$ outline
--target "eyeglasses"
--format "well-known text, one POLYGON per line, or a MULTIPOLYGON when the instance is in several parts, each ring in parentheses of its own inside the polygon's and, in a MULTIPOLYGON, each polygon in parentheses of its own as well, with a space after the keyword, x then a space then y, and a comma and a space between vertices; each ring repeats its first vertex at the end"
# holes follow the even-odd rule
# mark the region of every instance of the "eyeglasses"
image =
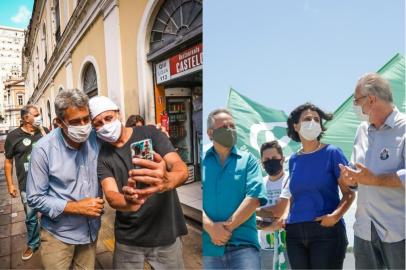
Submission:
POLYGON ((365 96, 363 96, 356 98, 353 99, 353 103, 354 105, 358 104, 358 100, 362 99, 363 98, 368 97, 364 95, 365 96))

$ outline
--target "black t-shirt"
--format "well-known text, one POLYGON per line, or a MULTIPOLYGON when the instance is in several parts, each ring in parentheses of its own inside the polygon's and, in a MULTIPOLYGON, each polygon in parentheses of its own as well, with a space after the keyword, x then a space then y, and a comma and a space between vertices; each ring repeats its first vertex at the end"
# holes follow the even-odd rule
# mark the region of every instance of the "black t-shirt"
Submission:
MULTIPOLYGON (((20 191, 26 191, 26 181, 29 162, 32 148, 41 137, 43 136, 40 131, 36 128, 34 135, 32 135, 24 131, 19 127, 8 134, 6 138, 5 145, 5 157, 8 159, 13 159, 14 157, 17 177, 20 191)), ((45 132, 47 133, 50 131, 44 127, 45 132)))
MULTIPOLYGON (((154 247, 173 244, 178 236, 187 234, 187 229, 176 190, 172 190, 162 193, 157 193, 148 198, 137 212, 122 212, 117 210, 115 222, 115 233, 116 241, 122 244, 145 247, 154 247)), ((98 177, 100 181, 108 177, 115 177, 119 191, 122 192, 122 187, 127 185, 128 179, 128 172, 132 168, 130 144, 134 142, 148 138, 152 140, 153 150, 163 157, 167 154, 175 151, 167 136, 153 126, 144 126, 140 127, 134 127, 132 136, 123 147, 117 148, 107 143, 103 143, 100 150, 98 158, 98 177)))

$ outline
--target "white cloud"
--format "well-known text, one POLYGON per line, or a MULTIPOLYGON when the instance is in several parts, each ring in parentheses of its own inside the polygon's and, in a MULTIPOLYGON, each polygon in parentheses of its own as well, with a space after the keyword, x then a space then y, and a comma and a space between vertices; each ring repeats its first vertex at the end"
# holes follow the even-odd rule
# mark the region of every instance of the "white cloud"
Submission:
POLYGON ((10 19, 15 23, 23 23, 28 22, 29 18, 30 20, 31 13, 26 6, 22 5, 21 7, 20 5, 18 12, 10 19))

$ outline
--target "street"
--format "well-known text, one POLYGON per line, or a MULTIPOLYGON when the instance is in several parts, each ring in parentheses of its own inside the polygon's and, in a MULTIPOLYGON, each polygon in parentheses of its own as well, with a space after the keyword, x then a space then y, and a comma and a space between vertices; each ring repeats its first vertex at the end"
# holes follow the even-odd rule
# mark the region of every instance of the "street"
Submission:
MULTIPOLYGON (((43 269, 39 251, 37 251, 29 261, 21 261, 21 253, 26 244, 26 238, 25 213, 19 195, 14 199, 8 194, 7 185, 5 179, 3 166, 4 162, 4 155, 1 153, 0 160, 0 269, 43 269)), ((111 269, 114 246, 114 224, 115 212, 106 202, 105 207, 105 213, 102 217, 102 224, 97 245, 96 269, 111 269)), ((184 264, 186 269, 201 269, 202 265, 201 252, 201 225, 186 218, 189 234, 183 237, 182 236, 184 264)), ((152 269, 146 263, 144 269, 152 269)), ((17 186, 16 178, 14 174, 15 185, 17 186)))

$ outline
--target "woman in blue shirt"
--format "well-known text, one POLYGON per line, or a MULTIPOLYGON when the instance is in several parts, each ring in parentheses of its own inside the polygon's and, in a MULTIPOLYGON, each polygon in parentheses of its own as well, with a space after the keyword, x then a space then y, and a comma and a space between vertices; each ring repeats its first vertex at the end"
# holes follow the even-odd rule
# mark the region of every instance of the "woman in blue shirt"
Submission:
POLYGON ((347 187, 339 184, 340 171, 339 164, 349 164, 341 150, 335 146, 321 143, 320 139, 325 129, 321 120, 332 120, 332 115, 326 113, 312 104, 306 103, 292 111, 287 122, 287 129, 288 135, 293 141, 301 142, 302 148, 296 153, 292 155, 289 161, 289 167, 290 181, 283 193, 291 193, 291 206, 286 226, 287 242, 287 250, 292 269, 342 269, 348 242, 347 240, 343 216, 353 201, 355 196, 353 192, 347 187), (338 187, 343 195, 340 201, 338 187))

